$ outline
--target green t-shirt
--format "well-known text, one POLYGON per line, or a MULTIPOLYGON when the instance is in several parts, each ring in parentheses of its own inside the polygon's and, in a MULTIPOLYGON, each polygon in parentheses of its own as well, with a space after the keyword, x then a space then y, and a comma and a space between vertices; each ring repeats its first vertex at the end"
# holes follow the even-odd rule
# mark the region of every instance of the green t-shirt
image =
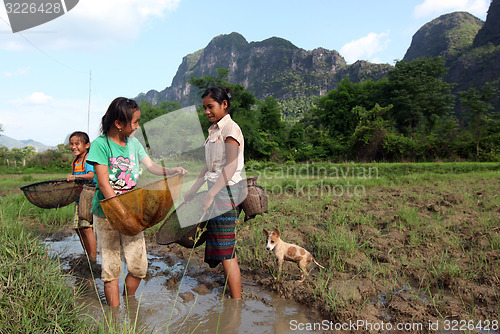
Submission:
MULTIPOLYGON (((135 138, 127 138, 127 146, 121 146, 115 143, 106 136, 102 134, 92 142, 87 159, 87 161, 95 166, 96 164, 108 166, 109 178, 109 182, 116 194, 120 194, 130 190, 137 185, 139 178, 139 165, 141 160, 148 156, 147 154, 139 141, 135 138)), ((92 213, 100 217, 105 217, 100 202, 104 197, 97 184, 97 190, 92 203, 92 213)))

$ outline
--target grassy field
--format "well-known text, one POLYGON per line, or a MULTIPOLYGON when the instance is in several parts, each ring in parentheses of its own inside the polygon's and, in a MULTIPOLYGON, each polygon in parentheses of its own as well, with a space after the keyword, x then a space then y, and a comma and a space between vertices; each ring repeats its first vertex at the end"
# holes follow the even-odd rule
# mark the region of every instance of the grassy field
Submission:
MULTIPOLYGON (((375 323, 387 318, 392 322, 429 324, 439 322, 442 329, 446 321, 471 321, 498 328, 500 304, 500 165, 496 163, 361 164, 279 164, 250 162, 246 168, 248 176, 258 175, 258 183, 265 188, 269 201, 269 213, 238 225, 238 253, 243 274, 284 297, 309 305, 321 318, 339 322, 361 319, 375 323), (295 264, 286 263, 281 280, 276 280, 276 261, 266 249, 262 228, 281 230, 284 241, 298 244, 309 250, 326 269, 315 268, 303 284, 298 282, 299 271, 295 264)), ((57 264, 39 244, 35 233, 41 229, 58 230, 72 218, 72 206, 56 210, 39 209, 27 202, 18 186, 42 180, 61 178, 66 175, 19 175, 1 175, 0 180, 0 279, 0 328, 13 332, 28 328, 28 332, 64 333, 70 327, 72 332, 106 332, 103 322, 79 316, 81 310, 75 300, 78 292, 58 270, 57 264)), ((156 227, 146 231, 151 237, 156 227)), ((118 328, 114 332, 128 332, 118 328)))
POLYGON ((64 178, 66 174, 16 174, 0 176, 0 333, 137 333, 142 332, 131 323, 115 323, 109 314, 99 319, 92 318, 85 313, 84 306, 78 302, 78 297, 82 291, 79 286, 72 284, 74 280, 61 272, 57 258, 50 256, 47 249, 40 241, 39 236, 66 228, 73 217, 73 205, 62 208, 47 210, 36 207, 27 201, 19 187, 34 182, 64 178))
POLYGON ((295 299, 318 309, 322 317, 341 322, 350 319, 360 319, 380 323, 381 319, 426 324, 438 321, 453 321, 494 322, 497 332, 500 309, 500 182, 499 164, 445 163, 441 164, 357 164, 329 165, 323 164, 281 165, 265 164, 247 168, 248 175, 257 175, 269 198, 269 213, 241 224, 239 234, 241 241, 238 251, 241 263, 253 268, 267 268, 256 275, 258 281, 288 298, 295 299), (296 282, 300 270, 290 262, 280 282, 276 281, 276 265, 274 259, 265 249, 262 227, 279 229, 285 241, 305 246, 326 269, 318 271, 300 287, 296 282))

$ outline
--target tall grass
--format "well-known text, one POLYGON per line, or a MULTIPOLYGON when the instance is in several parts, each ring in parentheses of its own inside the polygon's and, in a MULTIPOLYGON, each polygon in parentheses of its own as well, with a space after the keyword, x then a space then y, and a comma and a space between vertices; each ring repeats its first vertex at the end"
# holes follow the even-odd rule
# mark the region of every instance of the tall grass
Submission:
MULTIPOLYGON (((57 257, 50 256, 46 247, 34 233, 41 229, 46 233, 56 231, 67 226, 73 217, 73 206, 48 210, 40 209, 29 203, 25 197, 16 190, 22 184, 39 181, 38 177, 25 176, 5 178, 0 183, 0 188, 12 194, 0 198, 0 333, 113 333, 146 333, 145 327, 127 319, 119 319, 106 306, 102 305, 103 316, 95 319, 86 313, 84 304, 79 301, 82 291, 71 277, 62 273, 57 257)), ((48 175, 40 177, 45 180, 60 178, 48 175)))
POLYGON ((88 325, 82 315, 82 307, 77 304, 75 296, 79 293, 69 283, 68 277, 61 273, 58 263, 51 258, 45 248, 24 224, 19 224, 20 216, 18 212, 18 199, 12 200, 5 198, 0 201, 0 282, 0 327, 3 333, 21 333, 25 332, 38 333, 84 333, 89 330, 88 325))

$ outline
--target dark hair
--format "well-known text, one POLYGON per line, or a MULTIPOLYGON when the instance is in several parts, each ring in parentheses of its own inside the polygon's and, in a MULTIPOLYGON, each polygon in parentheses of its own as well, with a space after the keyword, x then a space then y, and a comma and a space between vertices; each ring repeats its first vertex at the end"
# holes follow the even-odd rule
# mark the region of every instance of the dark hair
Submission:
POLYGON ((224 100, 226 100, 228 105, 227 112, 230 113, 230 108, 231 92, 229 88, 220 86, 212 86, 214 87, 210 87, 205 90, 201 97, 202 99, 208 96, 210 97, 217 102, 217 103, 222 104, 224 100))
POLYGON ((68 140, 75 136, 77 137, 84 142, 84 144, 90 143, 90 140, 88 134, 84 132, 80 131, 75 131, 69 136, 68 140))
POLYGON ((134 112, 140 110, 139 106, 135 100, 122 97, 118 97, 112 101, 107 110, 105 114, 102 118, 101 129, 102 134, 108 135, 111 128, 115 121, 117 120, 125 124, 131 121, 133 116, 134 112))

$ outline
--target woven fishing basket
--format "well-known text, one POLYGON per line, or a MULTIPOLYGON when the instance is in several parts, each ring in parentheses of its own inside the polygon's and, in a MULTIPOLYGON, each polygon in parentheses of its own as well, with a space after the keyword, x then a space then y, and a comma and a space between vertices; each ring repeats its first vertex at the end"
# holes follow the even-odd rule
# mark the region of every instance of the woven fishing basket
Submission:
POLYGON ((29 201, 36 206, 45 209, 49 209, 63 207, 72 203, 78 199, 85 183, 90 182, 83 179, 78 179, 74 181, 68 181, 65 179, 57 179, 55 180, 43 181, 30 184, 23 186, 20 188, 29 201))
POLYGON ((78 217, 83 220, 85 220, 92 224, 93 221, 93 215, 91 211, 92 207, 92 203, 96 189, 96 185, 84 185, 80 197, 78 209, 78 217))
MULTIPOLYGON (((245 221, 252 219, 257 215, 261 215, 268 212, 268 200, 265 191, 262 187, 257 184, 257 176, 246 179, 247 192, 242 191, 242 195, 246 194, 246 198, 240 198, 241 202, 239 206, 242 208, 245 213, 245 221)), ((244 180, 240 182, 244 182, 244 180)))

